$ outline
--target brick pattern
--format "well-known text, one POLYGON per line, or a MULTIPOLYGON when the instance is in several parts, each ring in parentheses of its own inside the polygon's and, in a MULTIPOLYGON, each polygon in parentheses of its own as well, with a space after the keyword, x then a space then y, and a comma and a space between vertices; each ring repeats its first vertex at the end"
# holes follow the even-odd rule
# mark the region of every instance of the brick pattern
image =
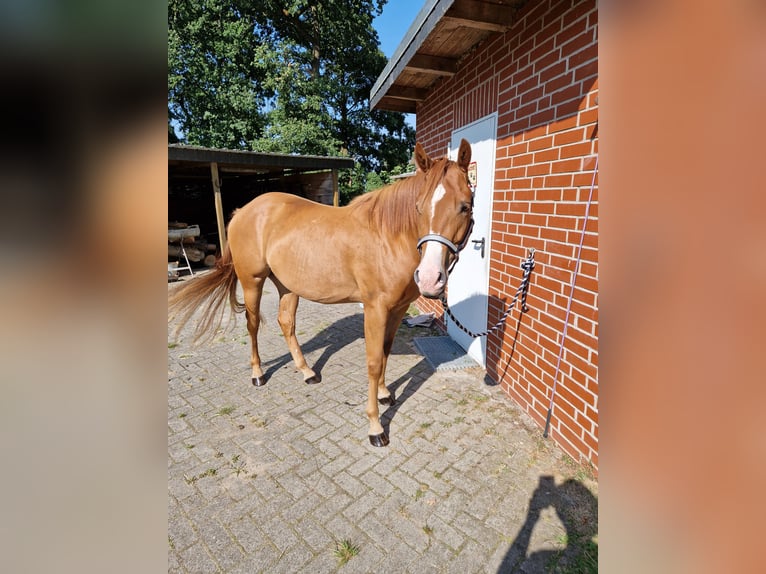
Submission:
MULTIPOLYGON (((596 2, 554 1, 528 4, 508 33, 493 35, 462 61, 460 73, 441 82, 418 107, 418 139, 433 156, 446 151, 452 131, 497 110, 498 125, 490 257, 490 298, 510 301, 521 278, 520 264, 530 248, 535 247, 537 267, 533 272, 528 301, 530 310, 517 329, 508 327, 503 334, 489 336, 487 346, 487 371, 541 426, 545 423, 573 273, 578 272, 551 424, 551 435, 572 457, 598 464, 598 187, 594 188, 579 272, 576 268, 576 257, 598 149, 598 38, 596 2)), ((503 311, 497 304, 490 304, 488 326, 499 319, 503 311)), ((440 305, 420 299, 420 308, 441 315, 440 305)), ((515 326, 515 312, 507 323, 515 326)))

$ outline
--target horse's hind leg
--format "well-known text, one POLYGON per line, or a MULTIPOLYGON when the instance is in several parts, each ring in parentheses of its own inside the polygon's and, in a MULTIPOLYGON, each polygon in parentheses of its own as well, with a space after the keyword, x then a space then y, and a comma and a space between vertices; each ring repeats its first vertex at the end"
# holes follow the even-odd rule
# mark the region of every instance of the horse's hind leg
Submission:
POLYGON ((301 371, 305 383, 310 384, 318 383, 321 379, 307 364, 295 334, 295 321, 299 298, 296 294, 288 290, 272 276, 272 279, 277 287, 280 296, 279 307, 278 322, 282 330, 290 352, 296 367, 301 371))
POLYGON ((246 310, 247 326, 251 341, 251 352, 252 384, 256 386, 261 386, 265 385, 267 380, 261 367, 261 363, 258 348, 257 336, 260 322, 260 305, 263 288, 264 278, 252 277, 240 281, 243 287, 244 299, 246 310))

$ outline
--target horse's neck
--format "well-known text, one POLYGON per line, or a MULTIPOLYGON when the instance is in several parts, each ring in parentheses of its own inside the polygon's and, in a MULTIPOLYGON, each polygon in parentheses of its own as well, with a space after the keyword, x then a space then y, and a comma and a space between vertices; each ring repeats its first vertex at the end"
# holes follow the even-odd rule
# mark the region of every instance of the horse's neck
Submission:
POLYGON ((394 196, 376 198, 370 197, 363 210, 358 212, 359 216, 358 222, 362 228, 369 232, 371 240, 385 247, 383 251, 384 257, 397 259, 406 269, 411 264, 416 266, 418 259, 416 245, 421 234, 422 216, 414 217, 407 217, 417 212, 417 207, 414 201, 396 216, 392 215, 394 210, 390 205, 382 205, 381 202, 394 200, 394 196), (411 213, 407 214, 408 209, 412 209, 411 213), (388 214, 384 213, 388 209, 388 214))

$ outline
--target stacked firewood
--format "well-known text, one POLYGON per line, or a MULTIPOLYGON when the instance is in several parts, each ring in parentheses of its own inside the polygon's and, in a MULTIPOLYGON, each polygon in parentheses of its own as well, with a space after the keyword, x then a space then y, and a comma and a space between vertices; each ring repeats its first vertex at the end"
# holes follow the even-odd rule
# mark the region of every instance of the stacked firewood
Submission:
POLYGON ((168 256, 176 258, 182 257, 182 252, 180 242, 183 242, 183 247, 190 262, 198 263, 203 262, 205 266, 213 266, 215 263, 215 253, 217 249, 217 245, 213 243, 209 243, 203 238, 198 237, 200 235, 198 226, 191 226, 186 223, 178 222, 170 222, 168 225, 169 234, 168 247, 168 256))

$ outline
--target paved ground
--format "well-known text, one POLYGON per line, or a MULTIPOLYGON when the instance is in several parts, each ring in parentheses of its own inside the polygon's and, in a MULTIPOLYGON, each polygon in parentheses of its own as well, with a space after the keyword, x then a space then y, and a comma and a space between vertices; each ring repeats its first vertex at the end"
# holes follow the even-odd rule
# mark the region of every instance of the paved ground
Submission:
POLYGON ((308 361, 324 377, 320 385, 307 386, 293 367, 276 320, 276 290, 268 284, 262 305, 267 322, 260 335, 262 359, 270 379, 261 389, 250 385, 249 344, 243 316, 238 317, 236 327, 217 334, 212 344, 192 348, 187 329, 175 340, 168 334, 168 571, 195 573, 454 572, 567 572, 596 571, 583 565, 597 554, 597 486, 588 473, 541 436, 541 431, 495 386, 487 386, 481 369, 435 373, 410 342, 412 336, 437 335, 435 330, 401 327, 388 365, 387 382, 399 401, 384 411, 383 422, 392 441, 387 448, 375 448, 368 444, 364 407, 367 387, 361 310, 358 305, 323 305, 300 301, 297 332, 308 361), (344 564, 338 554, 345 542, 359 551, 344 564))

